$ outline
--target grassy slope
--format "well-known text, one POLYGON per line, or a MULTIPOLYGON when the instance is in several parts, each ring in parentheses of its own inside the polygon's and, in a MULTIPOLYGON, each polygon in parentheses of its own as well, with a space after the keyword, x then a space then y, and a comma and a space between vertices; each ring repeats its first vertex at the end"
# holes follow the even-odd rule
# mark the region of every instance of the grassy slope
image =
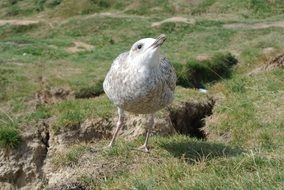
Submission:
MULTIPOLYGON (((160 9, 154 8, 160 1, 153 3, 134 3, 134 1, 104 1, 110 4, 100 4, 101 1, 83 1, 82 6, 76 6, 71 10, 67 8, 68 0, 58 5, 55 1, 38 1, 24 0, 11 5, 6 1, 0 2, 1 18, 20 18, 25 17, 43 20, 36 26, 14 26, 8 25, 0 26, 0 83, 1 87, 0 98, 0 145, 7 146, 16 145, 18 141, 17 126, 34 123, 38 119, 56 115, 55 129, 73 122, 80 122, 89 117, 106 116, 115 113, 114 108, 104 95, 95 100, 89 99, 65 101, 55 105, 40 107, 35 110, 30 108, 29 102, 33 100, 35 92, 43 87, 40 78, 44 76, 45 86, 52 87, 68 86, 75 90, 94 85, 103 78, 113 59, 120 53, 129 49, 130 45, 139 38, 153 36, 164 33, 169 37, 162 50, 174 64, 185 64, 200 54, 213 55, 218 52, 234 52, 240 61, 231 78, 207 85, 211 95, 220 97, 212 118, 208 120, 209 139, 205 142, 178 135, 166 138, 156 137, 150 140, 153 150, 150 155, 141 154, 129 149, 142 143, 143 139, 139 139, 128 144, 119 141, 118 146, 112 150, 104 152, 99 155, 110 167, 112 159, 121 164, 113 171, 110 171, 100 178, 94 179, 87 175, 79 179, 87 185, 104 189, 177 189, 181 188, 196 189, 280 189, 284 182, 283 170, 284 166, 283 153, 283 114, 284 70, 275 70, 248 77, 247 73, 263 64, 267 58, 261 55, 264 48, 273 47, 279 52, 284 50, 283 28, 270 28, 257 30, 247 29, 225 29, 222 24, 240 22, 247 23, 270 22, 284 19, 283 10, 284 5, 282 1, 249 0, 237 1, 212 0, 199 3, 193 1, 189 4, 182 1, 166 3, 160 9), (151 28, 151 23, 179 14, 186 15, 196 20, 194 25, 166 23, 159 28, 151 28), (66 52, 65 48, 72 46, 72 41, 81 41, 94 45, 94 50, 72 54, 66 52), (112 17, 87 14, 101 11, 124 11, 123 17, 112 17)), ((62 155, 65 159, 58 165, 78 164, 81 155, 86 154, 88 149, 81 149, 70 147, 69 153, 62 155)), ((180 101, 191 95, 198 96, 192 89, 188 94, 179 89, 177 96, 180 101)), ((101 145, 107 143, 102 140, 101 145)))

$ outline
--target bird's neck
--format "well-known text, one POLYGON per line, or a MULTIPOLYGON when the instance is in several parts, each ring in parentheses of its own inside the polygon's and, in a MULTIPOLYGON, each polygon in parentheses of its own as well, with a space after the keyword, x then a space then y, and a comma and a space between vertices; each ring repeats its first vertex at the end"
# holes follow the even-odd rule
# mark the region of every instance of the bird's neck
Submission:
POLYGON ((160 60, 160 54, 158 54, 160 53, 154 54, 150 57, 140 57, 134 60, 134 63, 133 60, 128 60, 132 62, 133 66, 138 68, 153 69, 158 68, 160 60))

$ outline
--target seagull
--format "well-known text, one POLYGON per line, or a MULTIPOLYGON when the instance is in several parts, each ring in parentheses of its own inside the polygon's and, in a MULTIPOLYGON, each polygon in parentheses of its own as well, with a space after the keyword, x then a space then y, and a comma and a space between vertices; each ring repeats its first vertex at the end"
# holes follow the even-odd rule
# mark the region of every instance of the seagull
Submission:
POLYGON ((111 141, 107 147, 112 147, 119 131, 123 125, 126 111, 136 114, 147 114, 148 118, 148 124, 145 142, 139 149, 149 153, 148 144, 149 135, 154 125, 154 113, 170 104, 174 98, 174 89, 175 91, 177 77, 174 69, 166 57, 160 53, 160 48, 167 38, 163 33, 155 39, 153 38, 145 38, 138 41, 133 44, 130 50, 119 55, 113 62, 110 69, 107 74, 103 83, 103 87, 106 94, 118 109, 118 119, 115 131, 111 141))

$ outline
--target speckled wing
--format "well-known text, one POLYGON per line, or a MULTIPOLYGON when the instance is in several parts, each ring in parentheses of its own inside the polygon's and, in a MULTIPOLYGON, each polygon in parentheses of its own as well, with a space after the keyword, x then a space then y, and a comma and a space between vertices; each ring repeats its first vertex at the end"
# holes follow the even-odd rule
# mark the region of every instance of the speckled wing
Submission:
POLYGON ((107 95, 111 100, 116 102, 117 101, 119 100, 119 96, 122 90, 124 89, 120 88, 123 83, 124 77, 121 77, 121 73, 125 70, 127 66, 126 62, 129 52, 123 52, 125 53, 121 53, 113 62, 105 78, 103 85, 104 90, 107 95))
POLYGON ((176 82, 177 78, 175 71, 175 70, 166 57, 162 57, 160 61, 161 70, 163 77, 167 84, 169 88, 170 88, 173 92, 176 86, 176 82))

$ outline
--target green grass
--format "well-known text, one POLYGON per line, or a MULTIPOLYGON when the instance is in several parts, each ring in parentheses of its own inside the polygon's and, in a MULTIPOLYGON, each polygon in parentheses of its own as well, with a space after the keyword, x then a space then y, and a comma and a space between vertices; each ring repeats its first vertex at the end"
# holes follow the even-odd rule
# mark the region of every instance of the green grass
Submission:
POLYGON ((99 0, 84 0, 79 3, 74 0, 27 0, 23 1, 19 0, 4 0, 0 4, 0 8, 2 12, 1 16, 11 17, 12 16, 28 16, 40 13, 47 13, 48 15, 66 17, 77 15, 82 15, 105 11, 114 10, 124 11, 129 14, 164 16, 174 14, 187 14, 199 16, 209 14, 213 14, 217 15, 226 14, 243 18, 263 18, 283 13, 284 7, 283 1, 279 0, 270 1, 262 0, 244 0, 240 1, 228 0, 206 0, 189 2, 184 0, 179 0, 175 2, 166 0, 152 1, 148 0, 140 1, 135 1, 131 0, 127 1, 99 0))
POLYGON ((102 81, 114 58, 124 51, 128 51, 132 44, 140 38, 157 36, 162 33, 166 34, 168 40, 160 49, 175 66, 178 76, 178 85, 174 104, 185 101, 202 101, 213 95, 217 100, 212 116, 206 119, 208 135, 207 142, 180 135, 165 137, 150 137, 151 154, 145 154, 132 150, 143 143, 144 138, 139 138, 130 142, 126 142, 119 138, 115 148, 108 150, 102 150, 91 153, 90 147, 97 149, 107 144, 107 140, 101 140, 93 144, 79 145, 77 143, 54 156, 53 164, 60 169, 67 167, 78 169, 89 167, 84 160, 87 156, 94 163, 102 163, 105 167, 99 175, 93 175, 86 173, 78 178, 79 182, 91 189, 282 189, 284 182, 283 169, 283 122, 283 86, 284 70, 277 69, 249 76, 248 73, 261 66, 273 56, 284 51, 284 30, 276 27, 261 29, 238 28, 234 29, 224 28, 223 24, 244 23, 249 24, 279 21, 284 19, 283 11, 284 7, 283 1, 249 0, 237 1, 233 0, 171 1, 164 0, 154 1, 113 1, 85 0, 81 2, 64 0, 15 0, 11 1, 5 0, 0 2, 0 18, 5 19, 40 19, 40 23, 28 26, 0 25, 0 148, 17 148, 20 142, 21 131, 25 131, 24 126, 36 126, 37 122, 52 117, 51 132, 55 133, 63 129, 83 123, 86 119, 115 117, 116 111, 115 107, 102 92, 102 81), (78 99, 70 99, 47 105, 37 105, 35 95, 38 91, 51 89, 56 87, 69 88, 78 99), (157 28, 152 28, 151 24, 173 16, 187 16, 194 20, 194 24, 176 23, 165 23, 157 28), (67 48, 74 46, 76 40, 95 46, 92 50, 73 53, 68 52, 67 48), (201 86, 208 88, 208 94, 203 94, 191 88, 201 86), (265 48, 274 48, 276 52, 266 55, 262 54, 265 48), (113 12, 114 16, 93 15, 100 12, 113 12), (201 54, 209 58, 205 61, 196 61, 201 54))
POLYGON ((78 125, 84 121, 88 118, 92 118, 96 117, 103 118, 108 118, 112 116, 115 111, 114 106, 109 101, 105 95, 101 96, 94 99, 81 99, 65 101, 51 107, 48 113, 51 115, 56 115, 57 118, 53 125, 53 128, 56 133, 61 128, 62 128, 74 125, 78 125))
MULTIPOLYGON (((152 149, 150 154, 146 154, 132 149, 143 143, 143 139, 139 139, 131 142, 122 142, 119 139, 116 146, 112 149, 102 150, 98 149, 95 153, 94 162, 98 165, 103 162, 105 166, 99 170, 104 174, 101 176, 92 176, 87 172, 79 177, 78 183, 92 189, 158 189, 213 189, 217 187, 221 189, 251 189, 256 188, 265 189, 269 188, 278 189, 283 185, 283 175, 279 168, 283 167, 283 157, 278 157, 272 158, 267 155, 263 155, 260 150, 247 150, 232 146, 211 142, 207 142, 180 135, 169 137, 159 137, 151 138, 152 149), (109 168, 114 166, 114 170, 109 168)), ((76 156, 75 161, 71 158, 74 168, 77 165, 81 167, 84 162, 84 155, 90 156, 89 151, 80 152, 80 157, 76 156)), ((71 146, 63 157, 67 157, 76 152, 71 146)), ((65 166, 70 164, 70 160, 60 159, 65 166)), ((107 143, 102 142, 97 147, 107 143)), ((86 167, 81 169, 85 171, 86 167)))
POLYGON ((217 86, 213 86, 213 89, 218 91, 223 88, 226 99, 223 103, 215 108, 215 113, 219 113, 215 116, 221 115, 227 118, 216 125, 211 126, 214 131, 221 133, 231 131, 232 135, 232 143, 248 147, 261 146, 262 143, 258 144, 259 143, 249 139, 253 138, 257 141, 263 141, 265 138, 266 145, 270 143, 271 145, 280 143, 279 138, 273 138, 279 131, 282 127, 283 119, 279 114, 282 113, 281 98, 277 98, 283 94, 283 83, 282 79, 284 75, 283 71, 276 71, 278 72, 262 73, 254 77, 239 75, 234 76, 231 80, 225 81, 217 86), (280 106, 280 112, 273 110, 280 106))
POLYGON ((281 182, 281 178, 277 180, 281 174, 277 172, 268 175, 258 174, 260 175, 258 179, 254 179, 253 176, 256 175, 262 171, 266 171, 270 172, 270 167, 275 167, 279 166, 279 162, 272 162, 264 158, 252 155, 245 156, 240 156, 240 158, 224 159, 219 159, 219 161, 205 161, 207 166, 202 167, 202 160, 200 165, 193 166, 189 166, 185 163, 181 161, 166 161, 161 164, 153 166, 146 166, 140 170, 138 175, 121 177, 118 181, 114 181, 110 186, 112 188, 125 188, 148 189, 154 188, 155 189, 178 189, 176 188, 185 189, 212 189, 216 188, 225 189, 240 189, 269 188, 273 188, 277 189, 281 187, 278 183, 281 182), (264 169, 263 165, 269 166, 264 169), (267 181, 271 185, 267 186, 267 181), (158 173, 154 172, 156 171, 161 171, 158 173), (237 167, 233 168, 235 164, 237 167), (122 180, 124 183, 120 184, 122 180), (241 165, 237 165, 241 163, 241 165))
POLYGON ((69 166, 73 166, 77 164, 79 159, 88 149, 88 147, 83 145, 75 145, 77 146, 69 147, 69 148, 67 152, 58 154, 58 155, 53 158, 52 162, 55 167, 69 166))
POLYGON ((20 136, 17 125, 18 124, 16 119, 11 117, 9 114, 1 111, 0 114, 0 148, 4 148, 9 149, 17 147, 17 146, 20 142, 20 136))
POLYGON ((0 147, 3 148, 15 148, 20 142, 20 138, 19 133, 17 129, 17 128, 9 126, 0 126, 0 147))

